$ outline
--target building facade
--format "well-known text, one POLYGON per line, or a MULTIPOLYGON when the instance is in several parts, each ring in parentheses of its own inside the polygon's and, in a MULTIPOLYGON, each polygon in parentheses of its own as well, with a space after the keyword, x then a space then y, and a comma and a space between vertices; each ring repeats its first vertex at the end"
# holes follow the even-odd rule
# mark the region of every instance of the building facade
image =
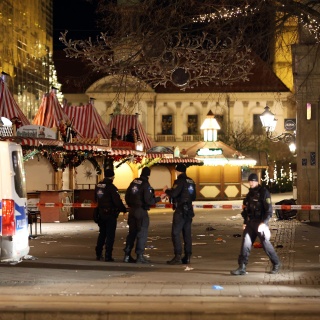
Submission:
MULTIPOLYGON (((194 157, 204 138, 200 127, 210 111, 214 114, 225 134, 234 126, 249 128, 252 135, 263 133, 261 125, 260 116, 267 104, 272 109, 278 119, 276 131, 280 133, 284 130, 284 121, 288 118, 295 118, 295 108, 290 90, 267 68, 262 63, 252 75, 252 79, 246 86, 242 85, 228 88, 202 87, 183 91, 173 88, 152 88, 146 85, 144 91, 137 92, 134 84, 137 79, 131 78, 123 92, 114 91, 112 77, 104 77, 96 81, 84 93, 64 93, 66 100, 72 104, 78 104, 85 103, 90 97, 95 99, 95 106, 105 122, 109 123, 113 114, 122 113, 139 114, 139 118, 154 146, 172 148, 172 150, 179 149, 180 157, 194 157)), ((227 163, 223 161, 208 165, 189 167, 188 174, 196 181, 198 188, 197 199, 204 200, 238 199, 248 191, 243 185, 243 171, 248 166, 245 162, 241 165, 227 163)), ((154 183, 155 189, 162 189, 163 167, 161 173, 157 174, 160 166, 154 166, 154 176, 158 176, 154 183)), ((266 164, 258 163, 258 167, 250 169, 259 172, 261 168, 266 168, 266 164)), ((167 166, 171 177, 174 167, 167 166)), ((237 158, 237 151, 233 150, 231 157, 237 158)), ((226 146, 217 149, 226 150, 226 146)))
POLYGON ((52 66, 53 39, 52 37, 53 19, 52 0, 29 0, 27 1, 5 0, 0 1, 0 31, 1 35, 0 44, 0 72, 4 72, 10 75, 9 87, 24 114, 30 119, 32 119, 37 110, 43 94, 49 91, 50 85, 49 79, 52 66))
MULTIPOLYGON (((319 187, 320 171, 319 161, 320 147, 319 141, 320 131, 319 127, 320 115, 319 109, 320 105, 320 62, 319 45, 314 42, 307 33, 302 33, 300 44, 293 46, 294 75, 297 101, 297 117, 298 121, 297 134, 297 178, 298 204, 304 205, 318 205, 320 201, 320 191, 319 187)), ((300 220, 309 220, 315 222, 320 222, 320 216, 319 210, 303 210, 298 212, 300 220)))

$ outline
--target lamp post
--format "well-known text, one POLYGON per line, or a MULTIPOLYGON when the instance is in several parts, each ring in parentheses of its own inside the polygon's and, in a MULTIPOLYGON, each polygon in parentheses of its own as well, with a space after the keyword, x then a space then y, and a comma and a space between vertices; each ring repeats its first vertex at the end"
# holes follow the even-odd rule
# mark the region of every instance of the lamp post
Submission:
POLYGON ((275 129, 277 123, 277 119, 275 119, 275 115, 271 112, 269 107, 267 106, 266 105, 264 112, 260 115, 260 119, 262 123, 262 126, 265 128, 267 137, 270 141, 275 142, 284 141, 289 147, 290 150, 294 155, 296 151, 296 137, 295 132, 294 130, 294 134, 287 132, 282 133, 278 135, 274 136, 273 133, 275 129))
MULTIPOLYGON (((288 132, 284 132, 278 135, 273 135, 276 126, 277 120, 275 119, 275 115, 271 112, 269 107, 267 106, 266 105, 264 112, 260 115, 260 119, 262 123, 262 126, 265 128, 267 137, 270 141, 274 142, 278 142, 282 141, 288 144, 290 152, 296 157, 297 156, 296 151, 296 135, 295 130, 293 134, 288 132)), ((293 195, 294 199, 297 199, 296 174, 293 180, 293 195)))

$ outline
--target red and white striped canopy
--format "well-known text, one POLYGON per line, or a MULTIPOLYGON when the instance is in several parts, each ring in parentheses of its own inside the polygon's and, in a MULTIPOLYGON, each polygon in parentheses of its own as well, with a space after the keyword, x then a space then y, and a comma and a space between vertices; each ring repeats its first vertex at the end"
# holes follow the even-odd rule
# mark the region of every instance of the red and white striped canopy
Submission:
POLYGON ((160 164, 176 164, 181 163, 195 165, 202 165, 203 163, 202 161, 194 158, 189 158, 167 157, 169 156, 168 154, 160 153, 147 153, 146 156, 146 158, 150 159, 161 158, 161 160, 157 163, 160 164))
POLYGON ((101 134, 102 138, 106 139, 110 137, 111 133, 112 132, 108 130, 107 126, 93 105, 91 103, 81 106, 64 106, 64 110, 67 115, 71 119, 73 128, 82 135, 83 138, 96 138, 98 134, 101 134))
POLYGON ((131 156, 129 155, 138 156, 145 156, 145 153, 141 151, 125 149, 117 148, 112 148, 110 152, 110 155, 113 156, 131 156))
POLYGON ((63 120, 64 122, 69 121, 69 117, 65 113, 62 108, 55 94, 54 89, 49 93, 44 95, 41 104, 37 113, 33 120, 33 124, 48 127, 48 128, 59 127, 60 120, 63 120))
POLYGON ((63 147, 63 142, 59 140, 54 139, 40 138, 35 138, 27 137, 29 138, 17 137, 7 137, 6 140, 9 141, 15 142, 21 145, 22 146, 30 146, 34 147, 45 146, 50 146, 63 147))
POLYGON ((132 128, 137 130, 139 136, 146 150, 150 149, 152 147, 152 143, 150 139, 147 135, 142 125, 139 121, 137 117, 137 115, 114 115, 111 120, 107 126, 112 133, 112 129, 115 128, 116 130, 117 135, 121 136, 122 137, 127 135, 132 128))
POLYGON ((92 151, 111 152, 111 147, 98 145, 90 144, 83 144, 65 143, 64 146, 65 149, 69 151, 83 151, 87 150, 92 151))
POLYGON ((21 121, 21 125, 29 125, 30 123, 17 104, 3 79, 1 77, 0 80, 0 116, 6 117, 10 120, 16 117, 17 118, 21 121))

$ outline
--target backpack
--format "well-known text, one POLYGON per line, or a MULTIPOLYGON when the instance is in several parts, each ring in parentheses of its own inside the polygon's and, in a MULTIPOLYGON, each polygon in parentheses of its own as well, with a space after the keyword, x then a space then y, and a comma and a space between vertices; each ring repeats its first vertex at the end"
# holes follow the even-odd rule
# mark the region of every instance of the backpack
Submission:
MULTIPOLYGON (((278 220, 287 220, 295 218, 297 213, 297 210, 293 209, 289 210, 276 209, 275 211, 276 217, 277 215, 278 220)), ((296 200, 294 199, 284 199, 274 204, 279 205, 294 205, 296 204, 296 200)))

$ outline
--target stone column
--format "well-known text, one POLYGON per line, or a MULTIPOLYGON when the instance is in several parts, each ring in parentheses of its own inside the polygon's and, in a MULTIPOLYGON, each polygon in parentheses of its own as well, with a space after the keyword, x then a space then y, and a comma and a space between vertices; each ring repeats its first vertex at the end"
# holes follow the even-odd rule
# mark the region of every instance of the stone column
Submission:
POLYGON ((232 122, 233 124, 234 116, 234 107, 235 101, 230 101, 230 99, 228 95, 227 97, 227 103, 228 111, 227 109, 228 115, 228 134, 230 133, 231 125, 232 122))
POLYGON ((249 105, 249 101, 242 101, 243 109, 243 118, 242 120, 244 124, 246 121, 247 118, 248 120, 249 113, 248 109, 249 105))
POLYGON ((176 102, 175 103, 176 107, 176 111, 174 119, 174 124, 175 128, 174 133, 176 142, 177 141, 181 141, 182 133, 182 123, 183 125, 181 109, 182 102, 178 101, 176 102))
MULTIPOLYGON (((319 45, 301 44, 292 46, 293 56, 293 65, 294 83, 297 105, 297 134, 296 138, 297 154, 297 204, 319 204, 320 199, 319 176, 319 123, 320 117, 319 108, 320 86, 320 62, 319 45), (307 120, 307 103, 311 104, 311 119, 307 120)), ((319 222, 319 211, 308 211, 298 211, 298 216, 299 220, 309 220, 315 222, 319 222)))
POLYGON ((147 107, 147 129, 146 127, 147 135, 152 138, 151 139, 155 141, 155 102, 153 101, 146 101, 147 107))

